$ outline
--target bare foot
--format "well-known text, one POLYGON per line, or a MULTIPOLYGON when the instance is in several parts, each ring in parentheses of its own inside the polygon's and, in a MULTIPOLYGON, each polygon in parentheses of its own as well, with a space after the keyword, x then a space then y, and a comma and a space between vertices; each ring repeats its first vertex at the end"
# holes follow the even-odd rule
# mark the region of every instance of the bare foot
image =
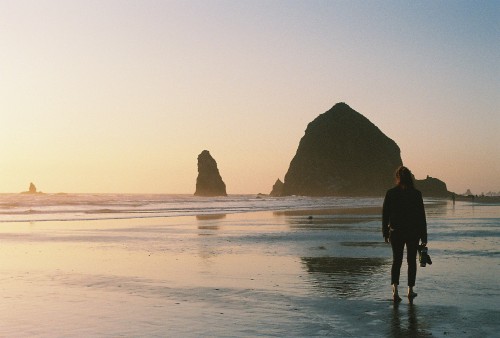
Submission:
POLYGON ((417 293, 416 293, 412 291, 411 291, 409 292, 408 293, 408 297, 410 304, 413 304, 413 300, 416 296, 417 298, 417 293))

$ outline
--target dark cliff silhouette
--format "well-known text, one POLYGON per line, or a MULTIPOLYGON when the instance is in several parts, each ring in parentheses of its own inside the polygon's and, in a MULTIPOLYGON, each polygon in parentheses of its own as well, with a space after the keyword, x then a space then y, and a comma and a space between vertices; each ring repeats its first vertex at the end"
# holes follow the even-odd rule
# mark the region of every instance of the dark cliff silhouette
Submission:
POLYGON ((195 196, 227 196, 225 183, 223 181, 218 169, 216 161, 214 159, 207 150, 203 150, 198 157, 198 175, 196 183, 196 187, 195 196))
POLYGON ((394 185, 394 172, 402 164, 400 149, 395 142, 384 134, 370 121, 344 103, 338 103, 328 111, 320 115, 308 125, 304 135, 301 139, 295 156, 292 160, 284 181, 283 195, 332 196, 382 196, 387 189, 394 185))
POLYGON ((415 179, 415 188, 422 192, 423 197, 448 197, 453 194, 447 190, 446 183, 436 178, 430 177, 428 175, 426 179, 420 180, 415 179))

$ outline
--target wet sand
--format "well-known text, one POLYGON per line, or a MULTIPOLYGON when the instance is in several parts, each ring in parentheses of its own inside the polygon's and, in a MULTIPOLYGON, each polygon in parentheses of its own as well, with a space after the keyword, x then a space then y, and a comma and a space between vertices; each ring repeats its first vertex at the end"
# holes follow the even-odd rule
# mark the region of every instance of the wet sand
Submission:
MULTIPOLYGON (((498 235, 499 216, 497 207, 471 209, 467 204, 441 202, 428 207, 430 250, 434 265, 418 270, 416 291, 420 293, 411 307, 405 298, 397 307, 390 300, 389 278, 391 250, 381 239, 379 208, 336 211, 266 212, 190 217, 63 222, 3 223, 0 227, 0 288, 2 295, 0 336, 87 336, 236 337, 260 336, 401 337, 407 336, 468 337, 493 337, 500 331, 497 287, 499 274, 498 235), (460 225, 473 222, 495 235, 456 235, 464 230, 460 225)), ((406 281, 406 266, 402 267, 402 284, 406 281)))

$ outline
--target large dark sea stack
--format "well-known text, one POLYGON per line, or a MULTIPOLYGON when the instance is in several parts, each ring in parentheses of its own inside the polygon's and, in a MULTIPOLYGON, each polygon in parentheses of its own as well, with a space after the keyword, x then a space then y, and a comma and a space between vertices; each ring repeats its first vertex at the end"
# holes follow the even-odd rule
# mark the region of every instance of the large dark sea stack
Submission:
POLYGON ((196 189, 195 196, 227 196, 226 190, 226 186, 222 179, 218 169, 216 161, 214 159, 207 150, 203 150, 198 157, 198 175, 196 185, 196 189))
POLYGON ((320 115, 308 125, 304 135, 301 139, 295 156, 292 160, 284 181, 283 195, 330 196, 383 196, 388 188, 394 186, 394 173, 398 166, 402 165, 399 148, 395 142, 384 134, 370 121, 344 103, 338 103, 328 111, 320 115))

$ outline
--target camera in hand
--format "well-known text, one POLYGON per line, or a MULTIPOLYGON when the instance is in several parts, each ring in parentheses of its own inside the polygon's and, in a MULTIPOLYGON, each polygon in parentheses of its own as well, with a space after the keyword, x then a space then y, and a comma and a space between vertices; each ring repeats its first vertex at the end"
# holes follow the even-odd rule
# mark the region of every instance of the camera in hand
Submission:
POLYGON ((425 267, 427 264, 432 265, 432 261, 428 253, 428 249, 426 246, 422 246, 422 244, 419 248, 419 259, 420 265, 421 267, 425 267))

